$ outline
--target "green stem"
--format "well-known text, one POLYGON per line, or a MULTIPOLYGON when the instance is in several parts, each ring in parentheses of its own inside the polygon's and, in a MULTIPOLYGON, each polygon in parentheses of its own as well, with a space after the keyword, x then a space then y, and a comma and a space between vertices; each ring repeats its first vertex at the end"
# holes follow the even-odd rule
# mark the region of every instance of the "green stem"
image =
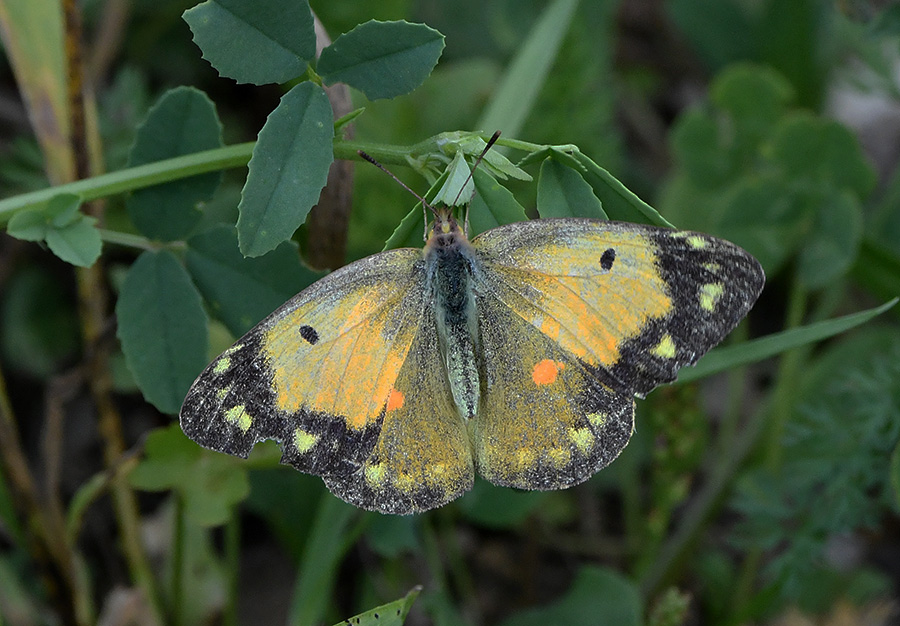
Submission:
POLYGON ((106 243, 144 250, 157 250, 160 246, 145 237, 135 234, 109 230, 107 229, 98 229, 102 240, 106 243))
MULTIPOLYGON (((767 465, 773 470, 777 470, 782 462, 781 442, 785 427, 793 407, 804 351, 798 348, 784 354, 779 365, 776 387, 773 394, 774 404, 766 438, 764 454, 767 465)), ((808 291, 796 280, 789 297, 785 329, 791 329, 801 326, 807 307, 808 291)))
MULTIPOLYGON (((209 172, 244 166, 250 161, 255 141, 190 154, 129 168, 23 194, 0 200, 0 225, 4 225, 12 215, 21 210, 40 208, 55 196, 68 193, 78 196, 85 202, 100 198, 144 188, 209 172)), ((339 140, 334 142, 334 157, 340 159, 358 159, 357 150, 364 150, 382 163, 408 165, 407 157, 433 149, 436 139, 432 138, 411 146, 403 146, 339 140)), ((532 153, 548 147, 518 140, 501 138, 497 144, 532 153)), ((145 247, 145 243, 132 240, 122 245, 145 247)))
MULTIPOLYGON (((727 374, 728 401, 721 422, 715 448, 721 454, 725 454, 727 450, 733 447, 742 413, 747 383, 747 371, 745 367, 731 369, 727 374)), ((732 333, 729 342, 731 344, 741 344, 747 341, 749 336, 747 323, 743 323, 732 333)))
POLYGON ((64 193, 69 193, 80 196, 83 201, 87 201, 192 176, 198 174, 246 165, 249 161, 255 142, 244 143, 196 153, 125 169, 0 200, 0 224, 5 224, 13 214, 20 210, 40 207, 54 197, 64 193))

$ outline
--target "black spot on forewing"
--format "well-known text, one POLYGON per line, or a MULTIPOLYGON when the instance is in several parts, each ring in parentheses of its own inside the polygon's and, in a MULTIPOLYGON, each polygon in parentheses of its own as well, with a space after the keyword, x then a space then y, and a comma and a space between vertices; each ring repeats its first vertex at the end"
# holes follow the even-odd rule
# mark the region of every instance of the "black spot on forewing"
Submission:
POLYGON ((600 263, 603 270, 608 271, 612 268, 616 255, 615 249, 611 248, 606 249, 601 257, 600 263))
POLYGON ((314 328, 308 325, 302 325, 299 330, 301 337, 309 343, 309 344, 314 345, 318 342, 319 338, 318 334, 314 328))

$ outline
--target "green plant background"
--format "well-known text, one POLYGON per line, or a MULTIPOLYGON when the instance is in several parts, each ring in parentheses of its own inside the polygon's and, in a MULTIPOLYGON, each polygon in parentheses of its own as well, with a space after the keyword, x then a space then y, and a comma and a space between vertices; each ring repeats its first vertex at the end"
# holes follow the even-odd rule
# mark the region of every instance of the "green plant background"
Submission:
POLYGON ((900 10, 861 2, 700 0, 557 0, 309 2, 334 44, 315 63, 311 16, 303 1, 85 2, 79 6, 84 78, 93 88, 80 114, 65 90, 74 78, 62 42, 77 26, 53 0, 0 0, 5 60, 0 88, 11 106, 0 139, 0 362, 0 625, 122 623, 121 602, 128 601, 140 624, 331 624, 358 614, 360 624, 675 624, 778 623, 843 616, 851 623, 890 623, 900 612, 900 334, 892 299, 900 295, 900 93, 893 70, 900 58, 900 10), (593 215, 693 228, 731 239, 759 257, 769 281, 755 310, 722 347, 638 404, 637 431, 621 458, 583 485, 561 492, 518 492, 478 482, 469 494, 441 509, 410 518, 362 512, 331 497, 319 479, 279 466, 277 445, 259 444, 247 462, 204 450, 186 438, 174 420, 187 387, 207 362, 279 304, 323 274, 312 258, 348 261, 397 245, 421 245, 422 216, 408 192, 355 156, 358 147, 376 156, 417 192, 438 194, 446 165, 463 169, 497 127, 503 138, 475 175, 474 231, 531 215, 593 215), (318 198, 333 155, 355 164, 342 182, 350 218, 337 243, 323 239, 306 213, 318 198), (351 84, 349 111, 336 125, 321 85, 351 84))

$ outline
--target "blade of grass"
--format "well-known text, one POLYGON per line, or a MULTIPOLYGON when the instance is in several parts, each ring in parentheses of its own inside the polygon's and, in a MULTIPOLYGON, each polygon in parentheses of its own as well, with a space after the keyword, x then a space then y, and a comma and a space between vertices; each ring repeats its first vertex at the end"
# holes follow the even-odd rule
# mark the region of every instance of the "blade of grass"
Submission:
POLYGON ((721 347, 714 350, 700 360, 695 367, 683 370, 679 375, 678 382, 687 382, 697 380, 739 366, 757 362, 776 355, 788 350, 828 338, 862 324, 870 320, 893 307, 900 298, 895 298, 875 308, 789 330, 737 345, 721 347))
POLYGON ((577 6, 577 0, 557 0, 546 8, 518 51, 478 122, 475 127, 489 132, 500 129, 505 135, 513 136, 519 133, 543 85, 561 46, 563 38, 568 29, 577 6))
POLYGON ((353 543, 362 530, 362 525, 350 526, 358 513, 358 509, 326 493, 320 502, 312 528, 307 539, 297 578, 288 620, 288 624, 296 625, 317 624, 323 621, 331 599, 331 593, 342 557, 353 543))

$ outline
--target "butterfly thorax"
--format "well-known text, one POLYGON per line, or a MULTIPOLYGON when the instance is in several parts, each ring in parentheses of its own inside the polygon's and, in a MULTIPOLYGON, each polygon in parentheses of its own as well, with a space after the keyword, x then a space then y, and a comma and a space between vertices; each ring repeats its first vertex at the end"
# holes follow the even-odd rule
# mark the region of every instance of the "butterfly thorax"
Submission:
POLYGON ((479 338, 475 296, 472 283, 474 275, 477 271, 478 257, 450 211, 440 210, 436 218, 424 252, 427 278, 426 289, 430 292, 441 353, 443 358, 454 401, 461 416, 469 420, 477 414, 481 390, 478 363, 475 355, 479 353, 479 338))

